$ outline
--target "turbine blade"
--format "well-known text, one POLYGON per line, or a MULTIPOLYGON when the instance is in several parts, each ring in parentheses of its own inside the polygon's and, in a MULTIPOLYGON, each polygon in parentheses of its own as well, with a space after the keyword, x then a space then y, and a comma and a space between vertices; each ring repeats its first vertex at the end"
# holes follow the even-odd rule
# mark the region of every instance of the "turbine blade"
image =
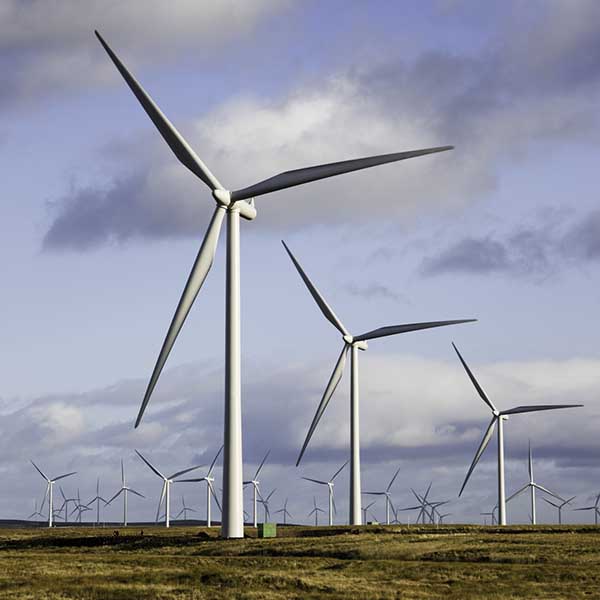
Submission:
POLYGON ((264 465, 266 460, 270 453, 270 448, 266 453, 255 474, 254 479, 255 480, 257 480, 257 478, 261 470, 264 465))
POLYGON ((121 459, 121 467, 122 483, 123 488, 125 485, 124 466, 123 463, 123 459, 121 459))
POLYGON ((163 482, 161 494, 157 509, 156 517, 155 521, 158 521, 161 507, 166 494, 167 479, 163 481, 163 482))
POLYGON ((389 492, 396 478, 399 473, 401 467, 399 467, 395 473, 386 490, 386 492, 389 492))
POLYGON ((39 468, 31 459, 30 461, 31 463, 40 474, 47 482, 50 481, 48 478, 39 468))
POLYGON ((418 506, 403 508, 396 509, 399 511, 408 511, 417 510, 421 509, 422 511, 422 506, 420 505, 418 506))
POLYGON ((320 165, 283 172, 277 175, 245 188, 232 192, 231 197, 233 201, 247 199, 318 180, 379 165, 452 149, 452 145, 440 147, 374 156, 320 165))
POLYGON ((539 490, 561 501, 562 502, 564 502, 564 499, 557 494, 549 490, 543 486, 539 484, 535 483, 531 484, 539 490))
POLYGON ((532 482, 533 484, 533 470, 532 459, 531 444, 529 440, 528 457, 528 471, 531 484, 532 482))
POLYGON ((561 508, 561 506, 543 497, 542 496, 542 500, 551 505, 557 508, 561 508))
POLYGON ((332 504, 334 515, 337 515, 337 509, 334 496, 332 494, 332 504))
POLYGON ((494 431, 497 417, 494 416, 490 422, 477 451, 459 493, 459 497, 460 497, 475 467, 489 443, 494 431))
POLYGON ((373 495, 380 496, 385 495, 385 492, 375 492, 365 491, 361 493, 367 495, 373 495))
POLYGON ((68 477, 77 473, 78 472, 69 472, 71 473, 64 474, 57 477, 52 480, 54 482, 64 478, 68 477))
POLYGON ((327 485, 328 483, 329 482, 313 479, 314 478, 305 477, 301 477, 302 479, 313 482, 318 484, 327 485))
POLYGON ((205 481, 206 479, 206 477, 201 477, 203 478, 197 478, 183 479, 179 479, 174 483, 189 482, 198 482, 205 481))
POLYGON ((209 478, 212 473, 214 467, 219 456, 223 450, 224 449, 224 445, 222 445, 215 456, 210 466, 210 467, 207 475, 209 478))
POLYGON ((299 263, 283 240, 282 243, 285 249, 313 298, 319 307, 324 316, 328 320, 344 335, 349 335, 349 333, 336 315, 306 274, 299 263))
POLYGON ((475 319, 468 319, 464 320, 456 320, 407 324, 382 327, 360 335, 353 338, 356 341, 362 341, 415 331, 420 330, 445 326, 471 322, 477 321, 475 319))
POLYGON ((506 502, 508 502, 512 499, 520 494, 529 488, 530 484, 528 483, 506 499, 506 502))
POLYGON ((170 478, 168 479, 174 479, 179 476, 194 470, 204 467, 206 465, 195 465, 197 466, 190 467, 183 470, 177 472, 168 477, 170 478))
POLYGON ((142 498, 144 498, 146 497, 142 494, 133 489, 129 488, 128 487, 128 491, 142 498))
POLYGON ((157 469, 136 449, 135 451, 138 455, 147 465, 152 471, 164 480, 167 478, 157 469))
POLYGON ((220 512, 222 512, 222 510, 221 505, 217 496, 215 493, 215 492, 211 483, 209 481, 208 484, 212 495, 218 507, 220 512))
POLYGON ((347 344, 344 344, 342 351, 335 366, 315 415, 311 424, 295 466, 298 466, 314 432, 342 376, 346 361, 347 352, 349 347, 347 344))
POLYGON ((198 177, 212 190, 223 189, 221 184, 162 112, 152 99, 145 91, 139 83, 127 69, 97 31, 95 31, 96 36, 136 97, 152 121, 179 161, 198 177))
POLYGON ((498 412, 496 408, 492 402, 487 396, 484 391, 479 384, 467 364, 458 350, 455 344, 452 341, 452 345, 459 358, 471 381, 482 399, 490 408, 494 412, 498 412))
POLYGON ((330 480, 331 483, 337 476, 345 467, 349 462, 349 460, 347 460, 336 472, 332 477, 330 480))
POLYGON ((124 490, 122 487, 108 502, 107 504, 109 504, 121 494, 124 490))
POLYGON ((218 204, 215 210, 188 279, 161 349, 134 426, 138 427, 155 386, 166 361, 178 335, 208 273, 213 263, 223 218, 225 214, 225 208, 218 204))
POLYGON ((551 410, 578 407, 582 407, 582 404, 569 404, 567 405, 543 405, 521 406, 506 410, 501 412, 502 415, 506 415, 533 412, 551 410))

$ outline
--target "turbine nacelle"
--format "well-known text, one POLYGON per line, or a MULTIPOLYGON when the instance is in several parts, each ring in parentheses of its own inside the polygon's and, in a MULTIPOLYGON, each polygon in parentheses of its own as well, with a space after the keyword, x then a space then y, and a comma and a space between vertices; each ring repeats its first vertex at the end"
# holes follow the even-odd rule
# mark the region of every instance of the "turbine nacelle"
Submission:
POLYGON ((344 342, 349 346, 355 347, 360 350, 365 351, 368 349, 368 342, 365 340, 354 341, 354 337, 349 334, 345 334, 343 337, 344 342))
POLYGON ((245 218, 247 220, 255 220, 257 213, 254 203, 254 199, 253 197, 250 203, 244 200, 232 201, 231 196, 231 192, 225 189, 217 188, 212 191, 212 195, 218 205, 228 210, 235 210, 239 211, 241 217, 245 218))

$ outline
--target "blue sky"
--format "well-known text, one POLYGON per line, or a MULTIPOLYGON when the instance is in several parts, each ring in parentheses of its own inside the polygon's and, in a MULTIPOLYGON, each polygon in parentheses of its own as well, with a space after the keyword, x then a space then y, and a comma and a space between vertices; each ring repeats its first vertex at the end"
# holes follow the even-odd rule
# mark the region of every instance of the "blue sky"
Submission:
MULTIPOLYGON (((396 504, 410 503, 410 486, 426 487, 431 479, 457 520, 470 520, 495 502, 493 443, 460 501, 455 497, 488 418, 449 346, 454 339, 489 393, 501 406, 551 401, 586 403, 577 411, 514 419, 507 429, 508 488, 517 488, 525 476, 527 439, 531 437, 541 483, 586 503, 598 491, 597 442, 600 357, 596 314, 599 300, 600 216, 596 194, 600 50, 594 26, 600 16, 596 2, 508 2, 492 6, 473 2, 262 2, 250 4, 177 2, 130 2, 125 6, 68 2, 6 2, 0 13, 0 150, 3 165, 2 256, 3 370, 0 390, 2 473, 13 491, 0 493, 0 515, 15 518, 43 487, 28 459, 40 460, 51 471, 79 470, 77 484, 92 497, 97 475, 109 488, 118 485, 118 460, 125 455, 132 477, 153 496, 152 475, 131 456, 135 446, 173 470, 199 459, 209 463, 222 438, 224 249, 221 243, 214 266, 170 358, 142 427, 134 432, 131 426, 164 334, 208 221, 213 202, 202 184, 174 159, 92 35, 97 27, 217 176, 230 188, 245 186, 284 170, 328 161, 454 143, 452 152, 377 168, 260 198, 256 222, 242 224, 245 458, 250 472, 270 445, 273 449, 264 480, 301 515, 310 511, 313 490, 297 477, 332 472, 348 455, 348 380, 342 382, 300 470, 291 466, 339 351, 339 339, 315 307, 278 241, 284 237, 316 284, 352 332, 400 322, 476 317, 478 324, 377 340, 361 358, 363 487, 381 486, 400 465, 396 504)), ((346 510, 347 482, 342 474, 336 492, 341 514, 346 510)), ((526 519, 526 502, 511 510, 510 519, 526 519)), ((138 507, 140 518, 154 514, 153 500, 138 507)))

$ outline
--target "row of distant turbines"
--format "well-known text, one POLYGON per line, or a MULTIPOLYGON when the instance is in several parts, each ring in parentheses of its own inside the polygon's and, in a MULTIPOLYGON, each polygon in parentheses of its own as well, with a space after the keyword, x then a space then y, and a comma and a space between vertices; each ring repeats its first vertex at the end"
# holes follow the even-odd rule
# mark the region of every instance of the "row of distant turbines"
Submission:
MULTIPOLYGON (((123 525, 128 526, 128 492, 145 499, 144 495, 127 485, 123 463, 121 459, 121 486, 108 501, 101 495, 99 478, 96 487, 96 496, 86 503, 81 502, 79 488, 75 497, 68 497, 59 484, 62 504, 55 508, 53 490, 55 482, 77 474, 73 471, 50 479, 32 460, 33 466, 46 481, 46 491, 39 511, 36 500, 34 511, 28 518, 46 518, 42 512, 47 500, 48 504, 48 524, 51 528, 55 519, 62 519, 64 524, 69 523, 69 518, 76 514, 75 522, 82 523, 82 514, 92 510, 94 503, 96 511, 96 524, 100 524, 100 505, 108 506, 121 495, 123 499, 123 525)), ((162 481, 162 486, 155 521, 161 521, 169 528, 171 519, 171 487, 173 483, 206 483, 206 525, 211 528, 212 522, 211 504, 213 500, 222 513, 222 508, 214 488, 213 470, 224 447, 220 447, 205 475, 201 477, 181 478, 183 476, 206 465, 196 465, 180 470, 170 475, 165 475, 136 449, 136 454, 162 481)), ((392 498, 392 487, 400 472, 398 467, 385 489, 376 491, 364 491, 364 495, 383 497, 385 502, 385 524, 400 524, 399 512, 419 511, 414 523, 441 525, 453 513, 442 513, 440 508, 448 504, 450 500, 434 500, 429 496, 433 481, 423 495, 418 493, 414 489, 410 489, 417 502, 415 506, 395 507, 392 498)), ((506 499, 507 503, 529 489, 531 503, 530 522, 536 525, 536 490, 545 494, 543 501, 557 509, 558 523, 562 524, 562 510, 576 498, 565 499, 534 480, 532 451, 530 444, 528 456, 529 481, 506 499)), ((270 501, 277 489, 264 496, 260 490, 260 474, 270 453, 267 451, 252 478, 243 483, 253 486, 252 516, 244 510, 245 523, 251 520, 254 527, 258 526, 258 503, 263 505, 265 523, 271 520, 270 501)), ((327 488, 328 511, 324 510, 317 505, 316 497, 313 497, 313 507, 307 516, 314 517, 315 525, 319 525, 319 513, 327 514, 327 523, 331 526, 337 513, 334 494, 334 481, 347 465, 347 460, 326 481, 307 476, 301 479, 327 488)), ((594 523, 598 524, 600 493, 592 506, 575 508, 574 511, 594 511, 594 523)), ((492 511, 480 513, 486 523, 488 516, 492 525, 499 524, 497 503, 492 511)), ((378 519, 370 511, 376 500, 361 508, 364 523, 378 519)), ((272 514, 280 514, 284 525, 288 524, 288 518, 292 518, 286 498, 282 508, 272 514)), ((185 496, 181 495, 182 507, 175 520, 182 516, 184 521, 188 519, 188 512, 198 512, 185 504, 185 496)), ((405 523, 410 524, 408 516, 405 523)))
MULTIPOLYGON (((134 426, 139 426, 163 368, 178 335, 212 265, 223 220, 227 216, 225 390, 222 504, 221 535, 226 538, 242 538, 244 533, 241 402, 240 282, 240 217, 252 221, 257 214, 253 199, 273 192, 342 174, 452 149, 451 145, 337 162, 284 172, 245 188, 232 191, 226 189, 193 150, 100 35, 96 32, 98 39, 133 93, 179 161, 208 186, 216 203, 214 212, 159 354, 134 426)), ((298 459, 299 464, 342 376, 348 353, 351 361, 350 410, 350 474, 349 523, 358 526, 364 519, 361 505, 358 350, 367 350, 369 341, 383 337, 425 329, 470 322, 475 319, 416 323, 383 327, 355 336, 341 322, 308 277, 288 247, 284 245, 290 258, 321 311, 342 336, 343 347, 309 429, 298 459)), ((562 406, 523 406, 501 412, 497 410, 481 389, 465 363, 458 355, 478 392, 492 411, 493 417, 467 476, 463 488, 490 440, 494 427, 498 425, 499 520, 502 525, 506 523, 505 508, 503 445, 503 422, 511 414, 568 407, 562 406)), ((164 476, 151 466, 164 480, 162 496, 169 505, 171 478, 164 476)), ((258 499, 256 485, 250 481, 254 488, 254 513, 258 499)), ((330 493, 330 515, 333 510, 333 497, 330 493)), ((319 483, 331 486, 333 478, 319 483)), ((385 202, 388 198, 373 198, 372 201, 385 202)), ((389 503, 386 495, 386 512, 389 518, 389 503)), ((319 510, 315 503, 314 514, 318 516, 319 510)))

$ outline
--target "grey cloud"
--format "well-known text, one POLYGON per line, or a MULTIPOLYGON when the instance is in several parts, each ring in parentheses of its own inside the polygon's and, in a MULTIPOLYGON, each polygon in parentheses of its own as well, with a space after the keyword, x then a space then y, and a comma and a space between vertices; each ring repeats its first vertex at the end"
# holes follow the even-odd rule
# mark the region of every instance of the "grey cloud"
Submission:
POLYGON ((388 286, 374 282, 363 285, 351 282, 343 286, 343 290, 354 296, 370 300, 376 298, 381 298, 405 304, 409 303, 408 299, 403 295, 395 291, 388 286))
POLYGON ((539 281, 558 271, 568 263, 575 260, 580 264, 598 261, 600 257, 600 211, 593 211, 588 214, 566 222, 559 229, 554 225, 535 228, 523 228, 505 235, 490 235, 478 238, 467 237, 453 243, 435 254, 424 259, 420 267, 421 273, 428 276, 438 275, 446 273, 463 273, 475 275, 502 273, 513 276, 526 276, 539 281))
POLYGON ((48 2, 41 0, 4 0, 0 9, 0 105, 13 106, 42 101, 50 95, 86 85, 104 83, 112 72, 93 35, 93 29, 100 29, 122 50, 138 49, 137 56, 148 62, 169 61, 183 51, 201 45, 203 56, 250 33, 261 20, 286 6, 286 1, 260 0, 253 2, 178 0, 168 3, 157 0, 133 0, 108 4, 99 0, 48 2))

